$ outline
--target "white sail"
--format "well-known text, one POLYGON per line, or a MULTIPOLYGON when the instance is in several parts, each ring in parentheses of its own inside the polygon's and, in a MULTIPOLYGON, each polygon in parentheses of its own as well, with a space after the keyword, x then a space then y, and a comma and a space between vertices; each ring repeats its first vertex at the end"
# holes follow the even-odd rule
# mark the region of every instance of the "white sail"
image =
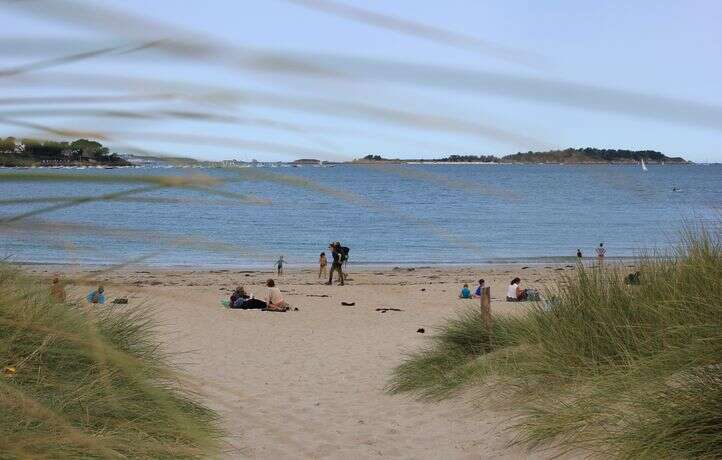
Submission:
POLYGON ((648 170, 645 164, 643 159, 641 159, 641 166, 643 171, 648 171, 648 170))

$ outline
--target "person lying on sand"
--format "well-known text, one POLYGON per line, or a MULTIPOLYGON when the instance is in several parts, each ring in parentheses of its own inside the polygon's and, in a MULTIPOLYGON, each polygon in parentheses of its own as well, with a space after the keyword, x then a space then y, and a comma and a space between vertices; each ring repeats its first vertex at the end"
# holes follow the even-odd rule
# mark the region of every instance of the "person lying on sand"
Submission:
POLYGON ((279 288, 275 286, 275 283, 273 279, 268 279, 266 284, 268 288, 266 302, 266 310, 271 311, 287 311, 289 308, 282 295, 279 288))
POLYGON ((87 301, 92 304, 105 304, 105 299, 104 290, 103 286, 99 286, 96 290, 90 292, 86 297, 87 301))
POLYGON ((464 284, 459 296, 459 298, 464 299, 468 299, 472 298, 471 292, 468 286, 468 284, 464 284))
POLYGON ((521 280, 517 277, 513 279, 508 287, 507 292, 506 300, 510 302, 516 302, 525 300, 526 294, 525 290, 524 290, 519 287, 521 280))
POLYGON ((229 305, 231 308, 235 307, 236 303, 241 303, 245 300, 251 298, 244 290, 243 286, 238 286, 230 296, 229 305))

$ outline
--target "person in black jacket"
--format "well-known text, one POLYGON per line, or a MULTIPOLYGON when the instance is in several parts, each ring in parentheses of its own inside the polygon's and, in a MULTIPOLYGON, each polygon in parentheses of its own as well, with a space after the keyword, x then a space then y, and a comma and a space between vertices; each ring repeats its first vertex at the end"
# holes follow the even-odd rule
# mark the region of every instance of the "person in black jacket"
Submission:
POLYGON ((329 245, 329 248, 332 252, 333 261, 331 267, 329 275, 329 279, 326 285, 331 285, 333 277, 334 271, 338 271, 339 285, 344 285, 344 277, 342 269, 342 261, 341 246, 340 242, 336 242, 329 245))

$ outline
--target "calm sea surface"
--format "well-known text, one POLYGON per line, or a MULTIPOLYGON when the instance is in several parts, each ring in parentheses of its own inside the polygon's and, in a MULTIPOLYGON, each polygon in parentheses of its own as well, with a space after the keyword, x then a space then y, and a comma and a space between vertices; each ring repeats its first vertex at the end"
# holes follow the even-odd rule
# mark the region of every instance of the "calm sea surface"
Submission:
MULTIPOLYGON (((218 189, 269 200, 271 205, 247 204, 197 191, 166 189, 140 195, 131 201, 109 201, 88 203, 20 221, 0 231, 0 252, 13 261, 109 264, 135 258, 150 257, 143 262, 150 265, 212 267, 270 267, 281 253, 291 265, 312 265, 330 241, 338 240, 351 248, 350 264, 393 265, 476 264, 506 261, 531 262, 573 256, 578 247, 589 257, 598 243, 603 241, 610 257, 628 257, 650 248, 670 248, 686 219, 719 221, 722 198, 722 165, 649 166, 648 173, 635 166, 603 165, 584 166, 538 165, 408 165, 389 168, 340 165, 335 167, 261 168, 247 171, 208 169, 35 170, 53 174, 152 175, 181 175, 200 173, 229 181, 218 189), (255 177, 254 172, 283 176, 282 183, 255 177), (48 222, 64 224, 49 228, 48 222)), ((68 197, 104 194, 140 186, 110 183, 28 183, 4 181, 2 175, 18 171, 3 169, 0 173, 0 215, 4 218, 57 203, 8 204, 7 200, 19 198, 68 197)))

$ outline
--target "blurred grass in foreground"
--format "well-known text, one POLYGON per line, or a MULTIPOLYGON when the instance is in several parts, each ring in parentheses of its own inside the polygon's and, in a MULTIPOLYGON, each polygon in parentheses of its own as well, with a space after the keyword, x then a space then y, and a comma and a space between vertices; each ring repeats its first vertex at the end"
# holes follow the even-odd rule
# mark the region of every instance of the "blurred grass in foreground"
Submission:
POLYGON ((206 458, 218 453, 220 441, 215 414, 196 403, 180 389, 178 378, 153 337, 153 325, 148 312, 137 308, 87 307, 71 303, 61 304, 53 301, 46 290, 37 290, 38 280, 23 275, 6 265, 0 268, 0 363, 4 369, 0 379, 0 458, 206 458))
POLYGON ((602 270, 579 267, 574 274, 560 281, 546 297, 554 300, 545 307, 537 304, 521 318, 495 317, 490 332, 478 310, 470 310, 442 326, 428 348, 410 355, 394 372, 388 389, 394 393, 411 392, 425 399, 442 399, 469 389, 485 394, 475 400, 488 407, 495 399, 518 413, 519 442, 552 445, 564 451, 580 449, 593 453, 622 458, 722 458, 722 248, 719 231, 701 230, 687 233, 675 253, 663 258, 643 257, 639 262, 640 284, 626 285, 624 274, 614 268, 602 270))

